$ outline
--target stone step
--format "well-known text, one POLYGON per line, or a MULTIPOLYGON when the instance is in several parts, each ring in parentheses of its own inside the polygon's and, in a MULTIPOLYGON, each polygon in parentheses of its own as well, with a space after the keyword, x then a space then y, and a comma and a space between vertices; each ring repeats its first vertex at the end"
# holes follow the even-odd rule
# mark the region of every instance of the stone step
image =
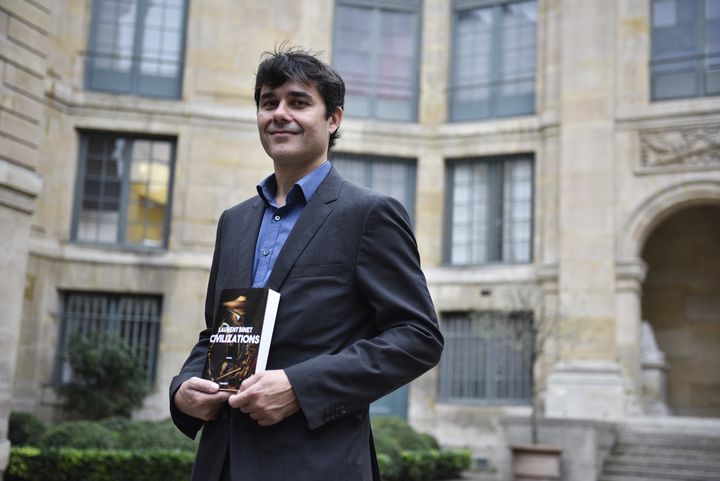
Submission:
POLYGON ((612 455, 629 455, 655 457, 674 457, 683 458, 681 457, 696 458, 701 457, 711 459, 716 459, 720 460, 720 450, 707 448, 707 449, 685 446, 657 446, 637 445, 621 444, 615 446, 612 451, 612 455))
POLYGON ((626 444, 656 446, 685 446, 689 445, 701 447, 705 447, 720 451, 720 437, 702 436, 697 436, 682 434, 672 435, 668 434, 638 433, 630 434, 619 434, 617 442, 621 444, 626 444))
POLYGON ((640 455, 636 453, 615 453, 607 459, 618 462, 635 462, 643 464, 668 464, 687 464, 689 465, 696 464, 716 466, 720 467, 720 456, 711 456, 689 453, 666 453, 661 455, 649 454, 640 455))
POLYGON ((720 473, 720 462, 711 462, 701 459, 679 461, 674 459, 666 460, 629 457, 613 457, 608 459, 605 465, 608 469, 660 469, 672 471, 676 470, 683 471, 691 471, 705 473, 720 473))
POLYGON ((612 466, 606 465, 603 471, 602 478, 610 475, 615 476, 644 477, 651 480, 661 481, 718 481, 720 475, 717 471, 711 472, 702 472, 689 469, 674 469, 652 468, 647 467, 617 468, 612 466))

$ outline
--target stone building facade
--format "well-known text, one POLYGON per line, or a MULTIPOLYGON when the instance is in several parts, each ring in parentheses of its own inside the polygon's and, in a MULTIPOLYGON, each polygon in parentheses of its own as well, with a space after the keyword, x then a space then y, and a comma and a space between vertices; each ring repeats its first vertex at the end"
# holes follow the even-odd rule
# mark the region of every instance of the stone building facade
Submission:
MULTIPOLYGON (((720 115, 718 45, 711 32, 720 22, 718 1, 634 0, 431 0, 203 1, 10 0, 0 3, 0 144, 0 207, 3 248, 3 321, 0 413, 2 438, 9 409, 30 411, 50 421, 61 417, 53 387, 68 376, 59 354, 73 329, 115 329, 144 356, 153 390, 137 417, 167 417, 167 387, 203 327, 203 304, 217 218, 224 209, 254 194, 257 184, 272 168, 257 139, 253 96, 254 71, 262 53, 285 41, 320 51, 342 71, 350 96, 335 156, 340 173, 403 197, 411 212, 423 265, 448 341, 442 364, 412 384, 392 409, 448 446, 470 446, 478 457, 494 464, 504 450, 501 418, 529 415, 534 390, 547 417, 617 421, 644 414, 720 417, 720 257, 720 115), (533 319, 550 333, 533 370, 529 356, 533 319), (692 37, 694 43, 678 53, 664 51, 692 37)), ((7 458, 7 441, 0 448, 0 466, 7 458)))

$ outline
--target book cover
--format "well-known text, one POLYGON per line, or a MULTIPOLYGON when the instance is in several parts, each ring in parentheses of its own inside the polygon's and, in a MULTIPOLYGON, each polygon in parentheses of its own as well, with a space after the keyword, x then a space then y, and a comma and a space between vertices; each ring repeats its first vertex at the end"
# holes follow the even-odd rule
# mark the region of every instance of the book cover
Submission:
POLYGON ((213 324, 204 377, 219 384, 221 390, 237 391, 243 380, 254 374, 265 371, 280 295, 277 291, 261 288, 223 289, 213 324))

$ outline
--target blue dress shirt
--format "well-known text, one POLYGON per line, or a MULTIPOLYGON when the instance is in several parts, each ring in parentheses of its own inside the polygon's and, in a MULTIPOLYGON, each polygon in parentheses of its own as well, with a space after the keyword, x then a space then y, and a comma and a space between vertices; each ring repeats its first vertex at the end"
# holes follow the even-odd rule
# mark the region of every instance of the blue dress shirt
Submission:
POLYGON ((274 174, 267 177, 257 186, 258 193, 266 205, 266 207, 261 225, 256 246, 253 270, 253 287, 265 287, 273 267, 281 250, 303 209, 331 169, 331 164, 326 161, 295 183, 287 195, 285 205, 279 208, 276 203, 277 182, 274 174))

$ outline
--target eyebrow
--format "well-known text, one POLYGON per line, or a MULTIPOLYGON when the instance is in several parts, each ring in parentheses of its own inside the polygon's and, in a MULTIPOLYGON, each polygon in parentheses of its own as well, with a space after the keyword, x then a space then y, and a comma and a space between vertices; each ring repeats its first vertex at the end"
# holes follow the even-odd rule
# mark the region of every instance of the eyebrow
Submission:
MULTIPOLYGON (((310 99, 312 100, 312 96, 308 93, 304 91, 291 91, 287 94, 292 97, 310 99)), ((263 99, 272 98, 277 97, 275 90, 272 90, 261 94, 260 98, 263 99)))

